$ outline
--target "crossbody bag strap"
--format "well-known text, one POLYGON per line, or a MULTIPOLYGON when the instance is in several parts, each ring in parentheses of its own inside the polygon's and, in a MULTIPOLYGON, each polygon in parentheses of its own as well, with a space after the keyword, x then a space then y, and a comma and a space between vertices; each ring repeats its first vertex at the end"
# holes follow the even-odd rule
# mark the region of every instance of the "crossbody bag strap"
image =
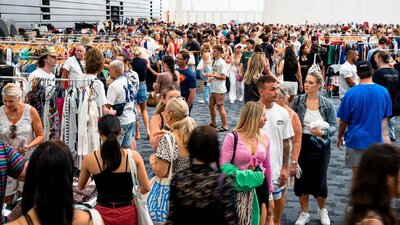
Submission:
POLYGON ((75 56, 77 55, 74 56, 76 60, 79 65, 79 66, 81 70, 83 75, 85 73, 84 69, 80 61, 81 60, 77 60, 79 59, 75 56))
POLYGON ((314 56, 314 62, 312 63, 316 64, 316 59, 317 53, 315 53, 314 56))
POLYGON ((171 133, 169 134, 167 134, 166 137, 169 144, 171 160, 170 165, 168 177, 168 179, 172 179, 172 172, 173 168, 174 154, 175 142, 175 138, 173 134, 171 133))
POLYGON ((238 140, 238 133, 234 130, 233 129, 232 133, 234 136, 234 146, 232 158, 230 163, 233 164, 234 158, 235 160, 236 151, 238 140))
POLYGON ((139 185, 139 183, 137 175, 137 167, 134 159, 133 156, 131 149, 127 149, 128 160, 130 167, 131 171, 131 175, 133 183, 133 189, 132 191, 135 196, 137 196, 137 191, 136 187, 140 186, 139 185))

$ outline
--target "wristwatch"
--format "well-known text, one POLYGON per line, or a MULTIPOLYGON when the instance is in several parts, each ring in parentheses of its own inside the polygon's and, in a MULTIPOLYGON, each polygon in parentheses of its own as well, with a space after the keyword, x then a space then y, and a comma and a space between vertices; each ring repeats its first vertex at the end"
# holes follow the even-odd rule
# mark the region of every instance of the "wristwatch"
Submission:
POLYGON ((292 160, 291 163, 294 164, 298 164, 298 161, 294 160, 292 160))

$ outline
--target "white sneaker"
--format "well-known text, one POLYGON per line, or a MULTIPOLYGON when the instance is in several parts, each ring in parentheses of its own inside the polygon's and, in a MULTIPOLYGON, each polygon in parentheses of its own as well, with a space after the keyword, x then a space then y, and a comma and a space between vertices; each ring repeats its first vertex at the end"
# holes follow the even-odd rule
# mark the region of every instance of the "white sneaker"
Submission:
POLYGON ((321 208, 323 209, 319 209, 320 220, 322 225, 330 225, 330 218, 329 220, 328 212, 326 208, 321 208))
POLYGON ((203 104, 206 102, 203 100, 199 100, 198 103, 203 104))
POLYGON ((300 216, 299 217, 295 223, 295 225, 304 225, 310 221, 310 217, 309 213, 301 212, 300 216))

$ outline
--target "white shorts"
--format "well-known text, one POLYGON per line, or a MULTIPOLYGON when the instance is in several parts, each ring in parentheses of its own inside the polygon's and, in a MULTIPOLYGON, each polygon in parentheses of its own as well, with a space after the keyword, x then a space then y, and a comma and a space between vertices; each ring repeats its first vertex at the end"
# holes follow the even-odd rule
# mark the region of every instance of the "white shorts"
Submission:
POLYGON ((288 94, 291 95, 297 95, 298 89, 298 83, 296 82, 288 81, 284 81, 283 83, 287 88, 288 94))

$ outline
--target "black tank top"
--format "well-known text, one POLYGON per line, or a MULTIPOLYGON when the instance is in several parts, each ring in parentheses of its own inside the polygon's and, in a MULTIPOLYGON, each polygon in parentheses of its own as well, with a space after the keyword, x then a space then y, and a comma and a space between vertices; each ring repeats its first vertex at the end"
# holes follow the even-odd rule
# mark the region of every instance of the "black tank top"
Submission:
POLYGON ((297 81, 296 75, 298 68, 298 64, 294 64, 290 65, 285 60, 284 62, 284 66, 283 71, 284 81, 297 81))
POLYGON ((127 171, 128 161, 128 157, 126 157, 126 168, 125 172, 110 172, 104 173, 101 168, 100 164, 97 157, 96 152, 93 153, 95 157, 98 165, 101 172, 97 174, 93 174, 93 178, 95 182, 98 193, 97 202, 100 203, 112 203, 127 202, 132 200, 132 193, 133 183, 131 173, 127 171))

